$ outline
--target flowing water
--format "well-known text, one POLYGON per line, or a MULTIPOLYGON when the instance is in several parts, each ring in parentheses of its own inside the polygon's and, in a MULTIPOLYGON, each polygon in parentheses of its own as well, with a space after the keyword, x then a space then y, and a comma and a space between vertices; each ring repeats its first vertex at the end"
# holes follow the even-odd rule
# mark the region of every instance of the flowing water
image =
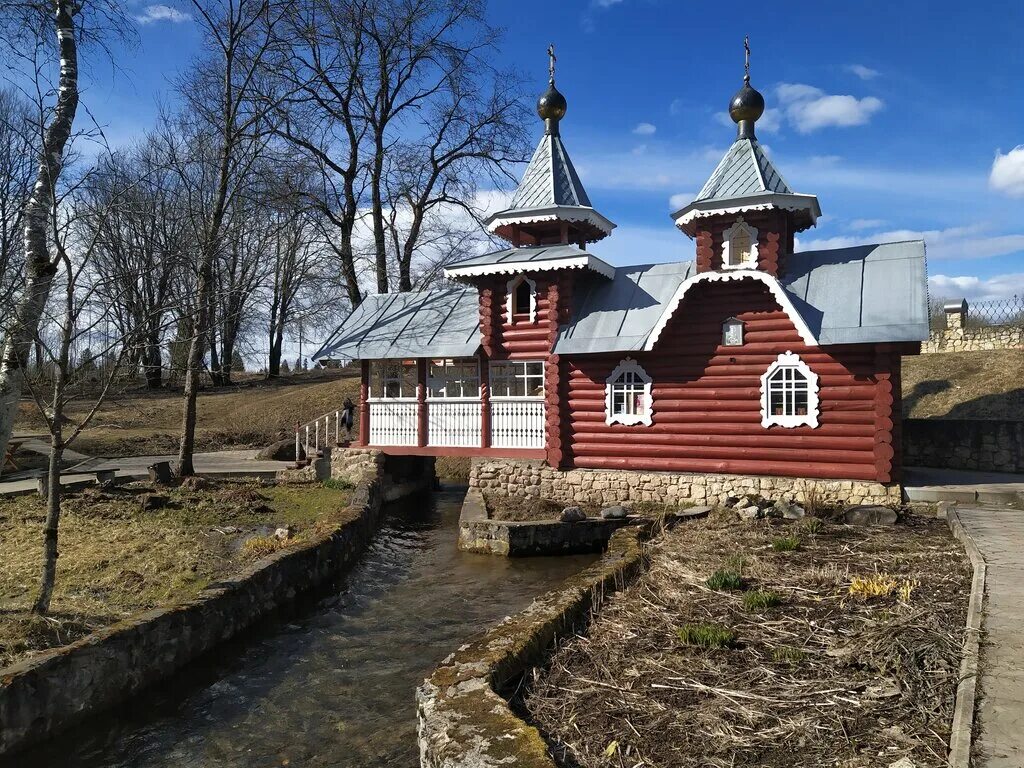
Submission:
POLYGON ((593 556, 517 559, 461 553, 455 548, 462 493, 445 491, 392 506, 376 539, 357 566, 340 581, 289 617, 264 622, 243 640, 229 643, 183 671, 175 681, 149 689, 124 707, 83 724, 46 745, 14 758, 17 768, 151 767, 256 768, 276 766, 417 766, 414 689, 441 659, 470 637, 509 614, 524 608, 532 599, 594 560, 593 556))

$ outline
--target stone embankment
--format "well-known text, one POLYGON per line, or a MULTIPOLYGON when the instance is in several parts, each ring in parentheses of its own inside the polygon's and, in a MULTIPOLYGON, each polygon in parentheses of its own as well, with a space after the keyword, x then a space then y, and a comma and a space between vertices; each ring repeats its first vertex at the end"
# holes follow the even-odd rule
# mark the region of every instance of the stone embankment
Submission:
POLYGON ((215 646, 240 633, 258 619, 289 603, 295 596, 333 578, 359 558, 377 530, 387 501, 434 487, 433 463, 413 460, 393 461, 376 452, 362 451, 337 460, 340 475, 356 484, 344 521, 333 530, 265 557, 234 577, 209 585, 200 595, 182 604, 151 610, 94 633, 80 640, 0 670, 0 756, 46 737, 94 713, 128 699, 147 686, 169 676, 215 646))

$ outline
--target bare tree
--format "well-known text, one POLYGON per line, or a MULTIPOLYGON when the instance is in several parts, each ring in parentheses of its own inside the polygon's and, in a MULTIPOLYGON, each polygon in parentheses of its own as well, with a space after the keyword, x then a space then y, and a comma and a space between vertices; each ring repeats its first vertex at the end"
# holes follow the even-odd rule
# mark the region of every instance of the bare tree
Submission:
POLYGON ((196 419, 196 403, 210 320, 211 294, 215 287, 215 262, 223 245, 226 218, 230 205, 244 184, 268 132, 265 123, 269 102, 256 99, 265 62, 275 49, 274 27, 282 20, 287 3, 282 0, 192 0, 204 32, 206 55, 185 79, 180 90, 186 98, 188 112, 178 123, 189 128, 189 137, 182 143, 177 165, 185 181, 196 185, 192 210, 197 212, 197 287, 193 334, 186 363, 182 432, 178 457, 178 474, 183 477, 194 474, 193 459, 196 419), (196 158, 185 153, 194 150, 197 141, 206 145, 209 152, 196 158))
POLYGON ((104 31, 125 35, 126 24, 120 4, 112 0, 9 0, 0 19, 3 41, 10 51, 31 49, 37 85, 41 86, 45 78, 38 56, 56 54, 58 69, 56 88, 49 89, 56 103, 48 118, 38 148, 36 177, 23 211, 25 281, 10 323, 6 329, 0 364, 0 455, 6 452, 24 383, 24 373, 58 264, 48 246, 48 219, 56 197, 56 186, 62 171, 79 104, 79 64, 78 35, 85 29, 96 33, 96 40, 102 40, 104 31))
POLYGON ((22 276, 23 260, 23 215, 35 172, 33 160, 35 156, 34 139, 37 133, 29 103, 11 88, 0 88, 0 308, 6 316, 22 276))

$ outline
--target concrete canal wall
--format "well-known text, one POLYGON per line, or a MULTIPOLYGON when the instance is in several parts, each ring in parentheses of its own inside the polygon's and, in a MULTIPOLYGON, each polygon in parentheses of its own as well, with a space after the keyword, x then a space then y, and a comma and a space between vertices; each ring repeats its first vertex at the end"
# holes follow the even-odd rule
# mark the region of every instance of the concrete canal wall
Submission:
POLYGON ((387 457, 372 451, 360 451, 338 461, 339 475, 356 483, 345 520, 332 531, 265 557, 233 577, 210 585, 195 598, 184 603, 143 613, 94 633, 73 643, 0 670, 0 756, 49 736, 94 713, 124 701, 151 684, 169 676, 204 653, 241 632, 257 620, 294 599, 296 595, 331 579, 356 561, 377 532, 386 502, 434 487, 433 461, 404 457, 387 457))

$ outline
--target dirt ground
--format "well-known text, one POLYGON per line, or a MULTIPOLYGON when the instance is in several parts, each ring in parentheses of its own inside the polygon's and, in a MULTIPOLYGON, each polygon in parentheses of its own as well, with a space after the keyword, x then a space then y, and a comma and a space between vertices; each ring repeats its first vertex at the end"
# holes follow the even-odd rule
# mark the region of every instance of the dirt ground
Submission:
POLYGON ((744 524, 724 510, 704 522, 682 524, 651 545, 651 568, 636 584, 609 600, 586 635, 573 638, 555 652, 549 669, 532 681, 522 705, 569 766, 632 768, 643 766, 887 766, 906 756, 917 766, 945 766, 971 574, 968 560, 942 520, 910 516, 893 527, 863 528, 823 522, 769 520, 744 524))
MULTIPOLYGON (((261 447, 294 434, 295 422, 304 423, 340 407, 347 396, 358 402, 359 380, 357 369, 313 371, 272 381, 250 378, 232 387, 210 388, 201 391, 198 401, 197 451, 227 448, 261 447)), ((177 451, 182 415, 182 393, 166 389, 152 392, 134 385, 129 389, 113 394, 104 404, 90 425, 71 448, 87 455, 112 457, 132 455, 172 453, 177 451)), ((45 432, 45 426, 34 404, 25 400, 21 405, 17 428, 45 432)), ((87 397, 70 404, 68 415, 73 421, 82 417, 92 405, 87 397)))
POLYGON ((1024 350, 992 350, 994 351, 927 354, 903 358, 903 415, 909 418, 948 418, 1024 420, 1024 350))
POLYGON ((140 501, 154 490, 148 483, 133 483, 106 491, 91 489, 67 496, 64 503, 60 530, 59 557, 51 615, 42 618, 29 614, 41 575, 44 509, 37 496, 24 496, 0 501, 0 668, 37 651, 67 643, 137 612, 187 599, 211 582, 236 572, 243 565, 282 546, 272 535, 278 527, 292 526, 294 535, 286 547, 342 520, 347 513, 348 490, 316 484, 263 485, 256 481, 201 483, 198 491, 179 488, 155 491, 167 498, 165 507, 143 512, 140 501))

